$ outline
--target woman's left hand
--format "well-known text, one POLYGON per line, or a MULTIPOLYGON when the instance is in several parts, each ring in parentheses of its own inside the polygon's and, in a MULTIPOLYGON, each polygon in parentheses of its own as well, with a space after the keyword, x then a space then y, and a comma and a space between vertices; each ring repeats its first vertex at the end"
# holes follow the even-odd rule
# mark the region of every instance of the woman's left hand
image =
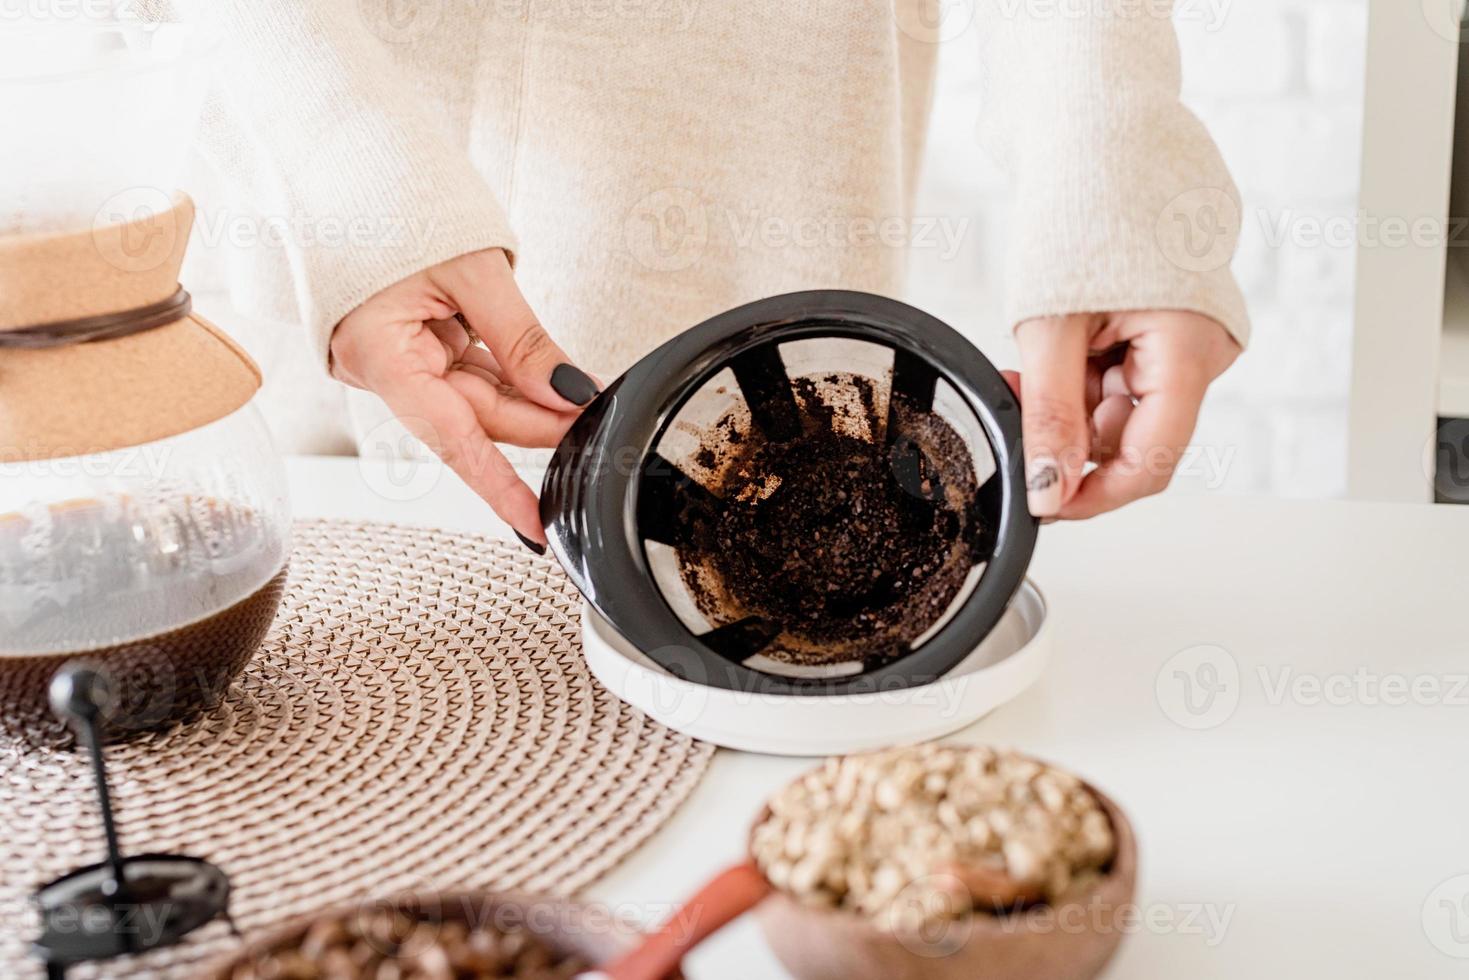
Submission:
POLYGON ((1023 372, 1005 372, 1022 403, 1028 504, 1034 517, 1082 520, 1165 489, 1189 443, 1206 389, 1240 354, 1240 346, 1220 323, 1204 315, 1185 311, 1156 310, 1074 315, 1027 320, 1015 330, 1023 372), (1099 464, 1090 473, 1083 472, 1088 461, 1099 464))
POLYGON ((465 254, 411 275, 369 297, 338 324, 330 342, 333 376, 344 383, 377 393, 404 425, 476 491, 533 551, 544 553, 545 543, 537 498, 496 444, 541 447, 556 446, 583 407, 599 392, 595 380, 574 366, 546 332, 517 286, 507 254, 499 248, 465 254))

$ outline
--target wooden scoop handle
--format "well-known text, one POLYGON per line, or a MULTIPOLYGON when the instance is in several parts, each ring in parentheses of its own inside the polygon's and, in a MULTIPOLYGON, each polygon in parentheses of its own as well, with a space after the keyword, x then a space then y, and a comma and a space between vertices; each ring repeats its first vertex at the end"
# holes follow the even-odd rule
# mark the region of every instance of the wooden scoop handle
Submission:
POLYGON ((747 862, 727 869, 708 882, 656 931, 647 935, 639 946, 597 972, 609 980, 663 980, 677 968, 687 952, 728 923, 754 907, 770 893, 771 887, 754 863, 747 862))

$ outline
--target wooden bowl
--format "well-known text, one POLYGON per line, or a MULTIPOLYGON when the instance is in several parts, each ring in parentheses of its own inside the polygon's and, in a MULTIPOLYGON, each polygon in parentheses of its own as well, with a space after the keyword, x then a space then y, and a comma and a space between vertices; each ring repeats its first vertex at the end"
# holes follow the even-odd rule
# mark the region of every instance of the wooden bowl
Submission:
MULTIPOLYGON (((636 945, 637 933, 635 926, 614 921, 610 913, 568 900, 526 893, 469 891, 463 892, 406 894, 382 900, 339 906, 293 920, 266 933, 208 967, 201 975, 202 980, 231 980, 235 969, 274 951, 299 946, 309 929, 319 921, 346 918, 378 909, 394 909, 440 921, 456 921, 471 926, 490 922, 502 927, 523 926, 560 956, 576 956, 595 966, 608 962, 636 945)), ((669 980, 683 980, 680 972, 668 974, 669 980)))
POLYGON ((774 888, 756 863, 752 844, 756 829, 771 815, 768 803, 751 826, 746 859, 713 877, 631 952, 600 964, 603 980, 663 980, 674 975, 682 957, 725 924, 753 909, 772 950, 797 980, 1081 980, 1097 975, 1119 944, 1135 891, 1137 848, 1131 826, 1122 811, 1106 795, 1083 783, 1099 804, 1113 828, 1116 852, 1098 880, 1056 900, 1001 914, 977 912, 957 920, 940 922, 917 934, 895 933, 854 912, 809 907, 774 888))
POLYGON ((770 948, 797 980, 1089 980, 1101 970, 1119 945, 1135 893, 1137 846, 1130 823, 1114 802, 1088 784, 1112 824, 1118 850, 1096 886, 1050 903, 1001 915, 981 913, 938 925, 921 935, 897 935, 852 912, 809 907, 776 889, 754 912, 770 948))

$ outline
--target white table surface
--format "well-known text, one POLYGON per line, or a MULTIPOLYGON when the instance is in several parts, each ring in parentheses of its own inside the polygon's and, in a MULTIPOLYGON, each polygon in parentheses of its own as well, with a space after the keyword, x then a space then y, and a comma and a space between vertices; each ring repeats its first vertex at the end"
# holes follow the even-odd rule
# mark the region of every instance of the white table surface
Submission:
MULTIPOLYGON (((1111 978, 1444 978, 1469 976, 1469 605, 1469 508, 1166 495, 1088 523, 1045 527, 1031 573, 1051 600, 1055 654, 1047 673, 1033 689, 958 735, 957 740, 1013 746, 1063 765, 1108 791, 1131 816, 1141 841, 1140 922, 1104 976, 1111 978)), ((698 790, 662 831, 587 894, 589 898, 644 919, 658 919, 716 870, 739 858, 748 821, 765 795, 813 763, 720 750, 698 790)), ((433 465, 299 457, 288 462, 296 515, 389 520, 509 535, 504 525, 451 474, 433 465)), ((713 937, 686 964, 690 980, 785 977, 748 919, 713 937)))

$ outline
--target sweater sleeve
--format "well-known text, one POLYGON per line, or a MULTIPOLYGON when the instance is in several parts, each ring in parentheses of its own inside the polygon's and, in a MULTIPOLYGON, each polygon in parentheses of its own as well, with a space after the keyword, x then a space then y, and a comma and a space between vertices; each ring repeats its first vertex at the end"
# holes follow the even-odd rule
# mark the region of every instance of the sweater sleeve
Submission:
POLYGON ((1012 325, 1040 316, 1142 309, 1178 309, 1202 313, 1220 322, 1243 346, 1250 326, 1243 298, 1229 268, 1241 227, 1240 198, 1217 148, 1201 122, 1180 102, 1181 66, 1170 1, 1112 6, 1088 15, 1022 0, 982 0, 979 13, 986 80, 980 140, 1009 176, 1016 206, 1009 261, 1007 314, 1012 325))
POLYGON ((297 313, 306 321, 320 364, 327 365, 331 333, 342 318, 370 295, 419 270, 468 252, 500 246, 512 255, 515 243, 504 210, 461 146, 455 144, 434 106, 398 68, 388 50, 395 22, 374 23, 365 14, 373 5, 350 0, 223 0, 210 6, 209 18, 223 33, 215 74, 218 89, 207 106, 200 139, 202 155, 217 174, 247 197, 272 248, 256 248, 249 264, 284 264, 287 268, 267 271, 251 285, 293 283, 297 313))

